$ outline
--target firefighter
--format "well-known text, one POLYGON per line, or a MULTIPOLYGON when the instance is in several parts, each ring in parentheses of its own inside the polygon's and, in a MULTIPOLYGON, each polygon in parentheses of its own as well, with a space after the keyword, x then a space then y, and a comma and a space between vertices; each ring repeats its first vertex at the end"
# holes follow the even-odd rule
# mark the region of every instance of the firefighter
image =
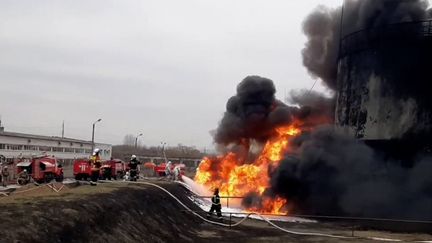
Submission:
POLYGON ((181 167, 182 166, 179 165, 175 166, 174 171, 174 180, 179 181, 181 180, 181 167))
POLYGON ((23 178, 28 178, 29 177, 29 173, 28 173, 27 169, 25 169, 19 174, 22 175, 23 178))
POLYGON ((138 176, 138 166, 140 163, 140 161, 138 161, 136 155, 132 155, 129 163, 130 173, 130 177, 131 181, 136 181, 138 176))
POLYGON ((18 174, 17 183, 20 185, 25 185, 30 182, 31 178, 29 173, 28 173, 27 169, 23 169, 23 171, 22 171, 18 174))
POLYGON ((166 165, 165 172, 165 174, 168 180, 171 179, 172 174, 171 167, 172 162, 170 161, 168 161, 166 165))
POLYGON ((1 171, 1 176, 2 186, 5 187, 7 186, 7 183, 9 179, 9 172, 8 167, 7 165, 3 167, 1 171))
POLYGON ((209 212, 208 213, 208 217, 212 216, 213 215, 213 211, 216 211, 218 219, 222 219, 221 208, 220 198, 219 194, 219 190, 217 187, 214 192, 214 194, 211 200, 212 201, 212 205, 209 212))
POLYGON ((101 165, 102 165, 100 157, 100 149, 96 148, 93 153, 93 154, 90 159, 91 171, 91 185, 96 185, 96 183, 98 179, 99 178, 101 165))
POLYGON ((131 172, 127 171, 124 176, 123 181, 128 181, 130 178, 130 173, 131 172))

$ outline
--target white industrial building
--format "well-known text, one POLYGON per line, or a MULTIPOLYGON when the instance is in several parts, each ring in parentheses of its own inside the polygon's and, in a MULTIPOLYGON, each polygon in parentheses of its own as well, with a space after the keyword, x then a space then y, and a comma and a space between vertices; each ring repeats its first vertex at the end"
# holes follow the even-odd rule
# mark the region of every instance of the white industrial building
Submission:
MULTIPOLYGON (((40 155, 46 153, 46 154, 55 156, 60 162, 71 164, 73 160, 80 158, 88 158, 92 152, 92 142, 88 141, 68 138, 44 136, 11 132, 5 132, 1 126, 0 129, 0 155, 5 156, 7 161, 11 162, 16 158, 24 156, 40 155)), ((101 159, 106 160, 111 159, 112 149, 112 144, 95 143, 95 147, 101 149, 101 159)))

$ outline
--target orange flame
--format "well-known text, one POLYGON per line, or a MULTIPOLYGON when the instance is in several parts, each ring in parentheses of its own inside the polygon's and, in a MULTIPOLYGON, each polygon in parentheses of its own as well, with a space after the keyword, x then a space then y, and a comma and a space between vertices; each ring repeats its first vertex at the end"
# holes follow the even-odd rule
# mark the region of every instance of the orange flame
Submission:
POLYGON ((289 151, 289 142, 291 137, 298 135, 301 131, 299 128, 293 125, 288 126, 275 128, 275 136, 268 140, 256 160, 252 163, 245 164, 243 160, 236 154, 232 152, 225 155, 214 158, 209 158, 205 157, 201 162, 197 170, 195 181, 200 184, 205 186, 210 189, 219 188, 220 196, 245 196, 250 193, 254 193, 261 196, 262 198, 260 207, 256 207, 245 209, 249 211, 264 213, 279 214, 287 213, 284 207, 288 201, 280 197, 272 198, 264 196, 264 192, 270 187, 268 172, 278 166, 280 161, 285 153, 289 151))

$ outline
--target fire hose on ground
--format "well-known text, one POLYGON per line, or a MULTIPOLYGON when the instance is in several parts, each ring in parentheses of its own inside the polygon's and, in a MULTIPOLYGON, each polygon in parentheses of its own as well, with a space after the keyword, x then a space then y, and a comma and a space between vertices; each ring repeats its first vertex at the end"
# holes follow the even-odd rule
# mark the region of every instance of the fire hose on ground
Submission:
MULTIPOLYGON (((252 212, 247 214, 245 217, 236 223, 232 224, 227 224, 215 221, 210 220, 202 216, 195 211, 191 209, 181 201, 181 200, 164 188, 156 184, 148 182, 140 181, 119 181, 115 182, 111 181, 102 181, 105 183, 118 183, 139 184, 151 186, 159 189, 167 194, 176 201, 189 212, 196 216, 202 220, 208 223, 225 227, 233 227, 238 226, 253 215, 257 216, 270 225, 275 228, 286 233, 303 236, 311 236, 324 237, 344 239, 364 239, 378 241, 390 241, 399 242, 403 240, 397 239, 393 239, 370 237, 363 237, 345 236, 328 234, 313 232, 300 232, 296 231, 288 230, 279 226, 272 222, 261 214, 252 212)), ((53 190, 53 191, 57 193, 61 191, 64 187, 64 184, 58 189, 51 183, 21 191, 14 192, 13 194, 17 194, 35 190, 40 189, 46 186, 53 190)), ((183 183, 179 183, 187 188, 189 187, 183 183)), ((418 242, 432 242, 432 241, 415 241, 418 242)))
POLYGON ((52 183, 46 184, 41 185, 43 184, 33 183, 37 186, 36 187, 30 188, 25 190, 9 192, 10 193, 4 192, 0 192, 0 195, 7 196, 24 193, 31 191, 42 189, 42 188, 47 187, 54 191, 54 192, 58 193, 64 188, 64 184, 58 188, 52 183))
POLYGON ((379 241, 393 241, 398 242, 403 241, 398 239, 393 239, 369 237, 361 237, 345 236, 328 234, 313 232, 300 232, 296 231, 288 230, 277 225, 262 215, 258 213, 253 212, 249 213, 241 220, 234 224, 227 224, 215 221, 210 220, 202 216, 190 208, 182 202, 174 195, 164 188, 160 186, 153 183, 140 181, 133 181, 135 182, 129 181, 117 182, 105 181, 112 183, 126 183, 139 184, 151 186, 159 189, 167 194, 176 201, 183 207, 188 211, 196 216, 202 220, 208 223, 225 227, 233 227, 238 226, 251 216, 255 215, 259 217, 273 227, 283 232, 295 235, 306 236, 311 236, 326 237, 344 239, 363 239, 379 241))

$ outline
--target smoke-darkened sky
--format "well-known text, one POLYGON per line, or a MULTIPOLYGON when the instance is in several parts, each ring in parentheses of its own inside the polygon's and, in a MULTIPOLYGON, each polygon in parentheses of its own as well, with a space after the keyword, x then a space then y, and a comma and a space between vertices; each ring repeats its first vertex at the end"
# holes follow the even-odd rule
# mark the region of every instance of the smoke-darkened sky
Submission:
MULTIPOLYGON (((50 135, 61 135, 61 120, 65 120, 65 136, 90 140, 92 122, 101 117, 103 121, 97 125, 96 141, 120 144, 125 134, 143 133, 142 142, 149 145, 165 141, 172 146, 178 143, 195 145, 200 149, 213 143, 209 131, 216 128, 224 112, 227 99, 235 94, 237 84, 248 75, 259 75, 273 80, 277 90, 276 97, 282 101, 291 89, 310 88, 314 82, 302 64, 301 52, 306 39, 302 32, 302 21, 319 3, 334 7, 341 4, 342 0, 272 1, 229 0, 207 1, 192 0, 182 1, 149 0, 111 1, 107 0, 33 1, 3 0, 0 4, 0 112, 5 130, 50 135)), ((318 84, 315 90, 325 90, 318 84)))

